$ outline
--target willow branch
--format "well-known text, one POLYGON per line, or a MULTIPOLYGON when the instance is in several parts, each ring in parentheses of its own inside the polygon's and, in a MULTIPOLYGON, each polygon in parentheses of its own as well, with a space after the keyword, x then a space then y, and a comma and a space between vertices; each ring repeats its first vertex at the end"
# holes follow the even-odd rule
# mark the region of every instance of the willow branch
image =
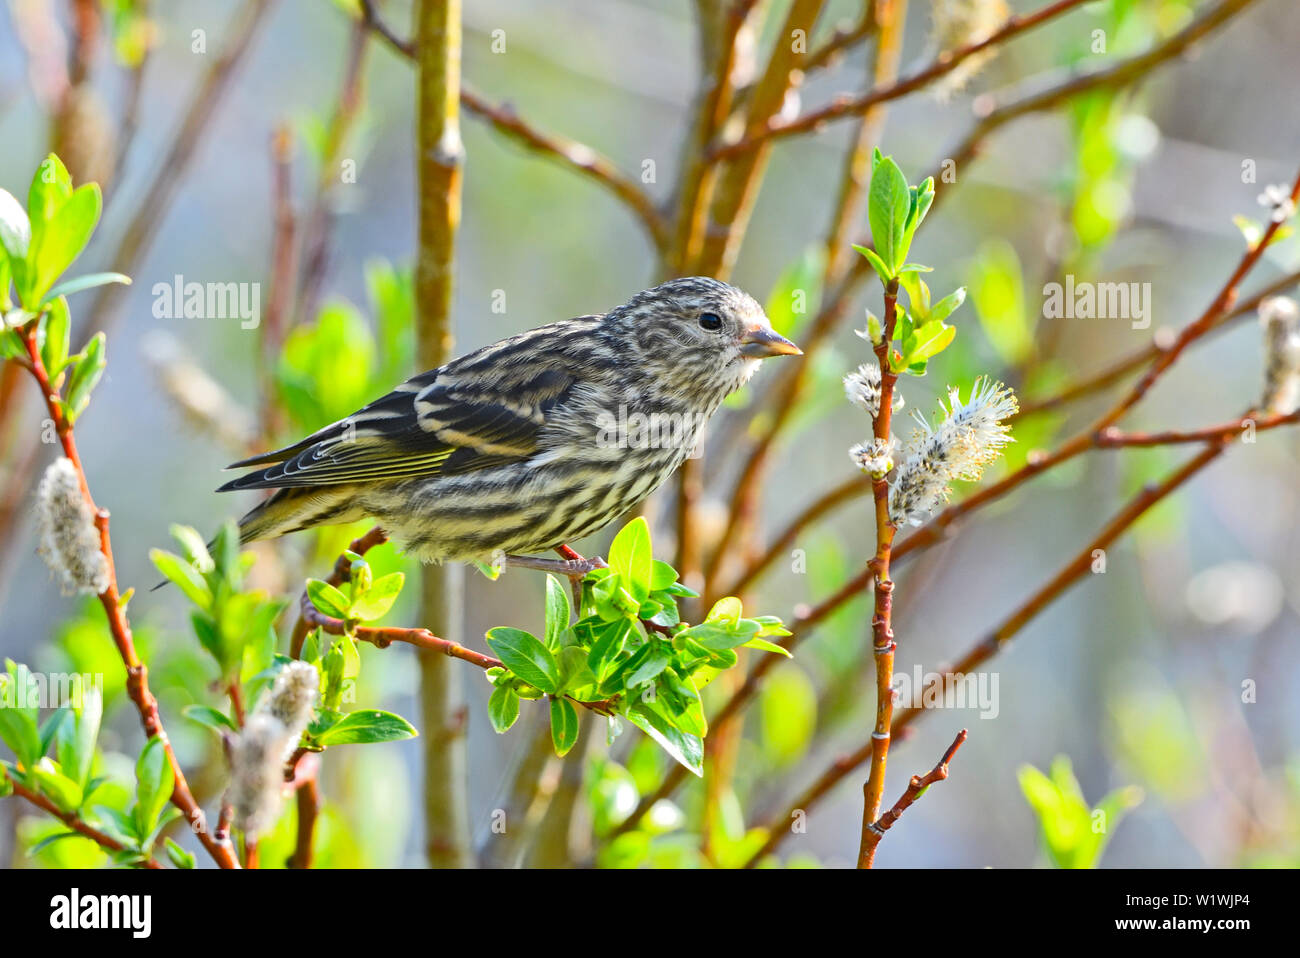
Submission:
MULTIPOLYGON (((1152 507, 1171 494, 1223 453, 1230 441, 1221 437, 1208 443, 1203 450, 1160 482, 1146 487, 1129 501, 1090 543, 1085 546, 1054 576, 955 664, 944 669, 943 674, 968 674, 998 652, 1027 624, 1073 585, 1087 575, 1092 566, 1095 550, 1106 549, 1152 507)), ((875 743, 869 740, 853 752, 838 759, 780 815, 773 817, 769 824, 769 838, 745 865, 751 868, 779 845, 787 832, 785 825, 796 812, 806 813, 845 777, 872 757, 875 743)), ((898 713, 891 727, 891 735, 901 735, 926 709, 913 706, 898 713)), ((931 683, 922 694, 923 698, 936 683, 931 683)))
POLYGON ((835 64, 848 50, 876 32, 879 26, 875 13, 875 0, 862 0, 863 11, 856 23, 850 23, 836 28, 830 37, 806 56, 803 69, 806 73, 835 64))
POLYGON ((1033 78, 1020 86, 1031 88, 1028 92, 981 96, 974 103, 980 120, 948 157, 959 167, 975 156, 984 140, 993 132, 1015 119, 1054 108, 1074 97, 1093 90, 1122 86, 1142 79, 1154 68, 1187 52, 1191 46, 1225 24, 1257 0, 1221 0, 1221 2, 1193 21, 1180 32, 1143 53, 1129 58, 1109 68, 1078 71, 1061 77, 1059 73, 1033 78))
POLYGON ((71 423, 65 418, 58 393, 51 383, 42 360, 33 321, 26 329, 23 337, 27 352, 28 366, 39 387, 64 454, 75 469, 84 499, 93 516, 100 538, 100 550, 106 562, 108 586, 97 596, 105 612, 112 639, 126 668, 126 692, 138 711, 146 737, 151 739, 156 737, 161 741, 174 778, 171 800, 182 812, 186 821, 214 860, 223 868, 239 867, 230 843, 218 843, 207 831, 203 812, 194 797, 162 723, 157 701, 149 687, 146 666, 137 653, 132 632, 118 586, 109 530, 109 512, 95 505, 78 452, 71 423))
MULTIPOLYGON (((556 160, 601 185, 632 211, 642 223, 657 248, 664 249, 668 242, 668 226, 662 214, 648 195, 633 179, 622 173, 612 161, 585 144, 559 134, 547 133, 521 118, 509 104, 494 105, 462 83, 459 95, 461 105, 469 112, 487 121, 499 132, 532 150, 556 160)), ((379 17, 372 0, 361 0, 362 25, 376 33, 398 53, 414 61, 419 56, 419 43, 400 39, 379 17)))
MULTIPOLYGON (((13 777, 6 768, 0 767, 0 778, 8 779, 14 795, 20 797, 51 815, 78 834, 95 842, 110 852, 120 852, 128 850, 126 846, 117 840, 92 826, 75 813, 66 812, 60 809, 45 795, 27 788, 13 777)), ((139 863, 139 867, 162 870, 163 866, 152 857, 142 859, 139 863)))
MULTIPOLYGON (((1023 402, 1013 420, 1062 407, 1084 397, 1098 393, 1152 362, 1172 347, 1174 341, 1157 338, 1147 345, 1121 358, 1093 376, 1081 380, 1043 398, 1023 402)), ((1233 322, 1254 313, 1265 299, 1275 296, 1300 283, 1300 270, 1294 270, 1281 277, 1247 299, 1242 301, 1220 319, 1212 324, 1206 335, 1228 328, 1233 322)))
MULTIPOLYGON (((789 370, 774 389, 774 399, 763 408, 769 409, 770 422, 753 445, 737 479, 727 522, 705 574, 706 603, 718 597, 717 584, 728 556, 741 551, 732 547, 738 535, 744 542, 752 531, 759 506, 761 488, 775 443, 788 424, 806 389, 813 366, 811 357, 825 345, 847 306, 847 296, 838 298, 815 318, 804 344, 805 359, 789 370)), ((861 200, 870 175, 872 153, 880 138, 885 118, 885 107, 879 106, 863 113, 853 144, 846 156, 837 200, 824 240, 825 265, 822 288, 849 288, 846 264, 851 231, 860 218, 861 200)), ((908 8, 907 0, 889 0, 878 5, 868 4, 880 26, 873 71, 876 86, 892 82, 898 76, 908 8)))
POLYGON ((638 217, 658 249, 665 249, 668 242, 668 228, 663 216, 647 193, 631 178, 620 171, 611 160, 584 144, 558 134, 547 133, 522 120, 510 105, 493 106, 484 98, 467 87, 461 89, 461 103, 470 112, 488 121, 495 129, 536 152, 556 160, 596 182, 615 196, 638 217))
MULTIPOLYGON (((893 545, 891 560, 900 560, 910 553, 938 542, 956 520, 995 500, 1044 471, 1090 449, 1117 442, 1109 427, 1149 389, 1155 379, 1137 387, 1091 427, 1078 435, 1054 452, 1030 457, 1025 466, 940 513, 919 530, 893 545)), ((1280 224, 1272 223, 1258 245, 1248 250, 1205 312, 1184 330, 1162 355, 1174 352, 1174 359, 1196 339, 1209 333, 1231 309, 1238 286, 1256 263, 1280 224)), ((820 623, 862 593, 876 578, 874 558, 865 568, 816 605, 798 610, 791 620, 792 635, 782 645, 790 651, 820 623)), ((738 712, 753 698, 765 673, 777 664, 776 656, 763 658, 713 721, 717 722, 738 712)), ((610 839, 633 828, 659 799, 669 797, 685 778, 673 768, 657 790, 642 800, 631 815, 611 832, 610 839)), ((846 484, 833 492, 834 498, 816 514, 854 497, 856 490, 846 484)), ((1243 420, 1227 425, 1210 427, 1200 432, 1218 435, 1237 432, 1243 420)), ((759 568, 752 568, 745 576, 750 582, 779 554, 770 550, 759 568)), ((799 530, 793 524, 780 538, 792 540, 799 530)), ((1300 195, 1300 174, 1293 187, 1293 195, 1300 195)), ((1257 305, 1264 292, 1242 307, 1257 305)), ((804 519, 817 507, 816 503, 799 518, 804 519)), ((1167 363, 1155 377, 1169 368, 1167 363)), ((861 487, 861 477, 854 480, 861 487)))
POLYGON ((984 50, 1004 42, 1082 4, 1088 0, 1058 0, 1031 14, 1011 17, 1000 29, 984 39, 940 54, 933 63, 908 77, 875 89, 861 96, 840 96, 824 107, 788 121, 772 120, 758 130, 749 130, 744 138, 734 143, 715 147, 715 158, 729 159, 776 139, 818 130, 830 121, 866 112, 876 105, 900 98, 923 88, 948 73, 968 58, 984 50))
POLYGON ((891 808, 863 830, 859 860, 859 867, 872 868, 876 848, 887 830, 895 824, 906 810, 932 785, 948 778, 948 766, 957 751, 968 737, 968 729, 962 729, 946 751, 938 764, 923 776, 913 775, 905 792, 891 808))

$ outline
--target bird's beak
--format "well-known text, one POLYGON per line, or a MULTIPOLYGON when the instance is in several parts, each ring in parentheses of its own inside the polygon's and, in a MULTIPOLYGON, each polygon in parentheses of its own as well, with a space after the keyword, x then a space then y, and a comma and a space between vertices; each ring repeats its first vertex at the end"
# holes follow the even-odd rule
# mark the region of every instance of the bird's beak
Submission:
POLYGON ((781 355, 801 355, 803 350, 768 327, 756 326, 747 329, 739 339, 741 354, 749 358, 759 359, 781 355))

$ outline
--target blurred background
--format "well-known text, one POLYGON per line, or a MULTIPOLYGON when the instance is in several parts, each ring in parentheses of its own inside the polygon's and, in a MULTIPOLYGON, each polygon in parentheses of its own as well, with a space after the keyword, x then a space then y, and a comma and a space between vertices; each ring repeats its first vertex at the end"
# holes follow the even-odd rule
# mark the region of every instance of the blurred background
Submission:
MULTIPOLYGON (((893 751, 887 801, 934 762, 961 726, 972 732, 946 783, 925 795, 880 846, 881 866, 1024 866, 1050 863, 1020 773, 1067 755, 1088 803, 1133 785, 1145 796, 1114 831, 1101 863, 1112 866, 1300 865, 1300 490, 1296 430, 1281 429, 1236 447, 1117 543, 1104 565, 1037 618, 985 668, 997 676, 997 711, 935 710, 893 751)), ((159 578, 147 557, 178 521, 208 533, 255 502, 212 493, 256 423, 265 378, 261 334, 236 319, 155 318, 155 283, 259 282, 265 315, 274 243, 276 131, 300 214, 322 196, 332 226, 314 310, 293 331, 273 379, 285 398, 279 437, 347 413, 411 373, 406 275, 414 249, 413 69, 387 46, 371 41, 360 60, 357 115, 339 144, 330 139, 355 33, 348 3, 282 0, 258 26, 113 314, 106 375, 77 433, 96 499, 111 510, 119 581, 141 589, 130 606, 173 739, 210 805, 223 776, 210 732, 179 717, 184 704, 214 699, 181 595, 144 590, 159 578), (197 393, 212 399, 226 436, 179 408, 197 393), (355 182, 333 171, 353 160, 355 182)), ((1268 219, 1256 199, 1269 183, 1290 183, 1300 160, 1300 8, 1287 0, 1260 0, 1185 57, 1164 65, 1138 86, 1014 122, 996 133, 926 222, 913 249, 937 295, 967 285, 956 345, 903 389, 909 407, 929 413, 949 383, 967 388, 982 371, 1008 379, 1028 400, 1090 374, 1200 315, 1244 249, 1234 216, 1268 219), (1043 286, 1069 273, 1081 280, 1150 283, 1152 321, 1042 318, 1043 286)), ((465 5, 464 79, 492 102, 508 101, 527 121, 591 145, 639 180, 658 201, 672 189, 698 75, 692 7, 686 0, 476 0, 465 5)), ((465 196, 456 281, 456 352, 553 320, 606 310, 658 280, 656 255, 633 217, 599 188, 466 116, 465 196)), ((1090 453, 1015 492, 898 575, 896 671, 929 670, 958 656, 1027 597, 1099 529, 1128 494, 1189 454, 1181 449, 1090 453)), ((105 215, 81 270, 103 269, 150 192, 194 90, 228 39, 238 4, 173 0, 132 21, 132 3, 105 3, 110 34, 96 59, 79 140, 106 191, 105 215), (118 153, 140 43, 150 47, 128 150, 118 153)), ((781 810, 836 757, 868 739, 874 708, 867 602, 857 600, 820 626, 747 712, 728 827, 741 833, 781 810)), ((942 100, 925 91, 891 103, 880 145, 917 181, 970 129, 978 96, 1061 67, 1105 65, 1174 34, 1202 4, 1113 0, 1088 4, 1010 43, 961 90, 942 100)), ((422 863, 418 742, 331 751, 324 765, 321 863, 414 867, 422 863)), ((769 537, 818 494, 854 475, 847 448, 870 434, 870 421, 843 399, 840 376, 871 357, 851 328, 880 303, 875 279, 859 288, 850 319, 819 356, 807 408, 784 436, 762 502, 769 537)), ((762 301, 823 236, 851 129, 842 125, 778 143, 732 280, 762 301)), ((122 678, 96 605, 62 597, 33 548, 28 510, 20 504, 0 562, 0 653, 36 668, 104 672, 110 695, 122 678)), ((67 58, 69 4, 9 0, 0 18, 0 185, 20 196, 50 144, 49 58, 67 58)), ((1133 429, 1192 428, 1231 419, 1259 397, 1262 364, 1259 325, 1248 317, 1187 355, 1127 421, 1133 429)), ((834 591, 867 560, 874 543, 868 499, 858 499, 797 538, 808 565, 781 560, 749 595, 747 609, 784 616, 834 591)), ((470 814, 480 843, 543 710, 529 703, 512 733, 494 735, 484 708, 491 686, 467 665, 470 814)), ((619 742, 619 770, 602 772, 603 735, 591 729, 572 860, 598 854, 582 823, 623 808, 667 769, 664 756, 619 742)), ((852 864, 866 769, 850 775, 777 852, 783 862, 852 864)), ((465 643, 477 648, 491 625, 541 628, 543 577, 516 571, 495 582, 467 570, 465 643)), ((323 576, 355 528, 258 550, 258 583, 289 596, 303 575, 323 576)), ((412 650, 365 648, 357 702, 418 719, 412 650)), ((1105 396, 1017 423, 1010 467, 1104 409, 1105 396)), ((4 407, 0 475, 13 475, 40 416, 33 387, 23 381, 4 407)), ((799 90, 804 110, 869 85, 868 55, 856 48, 799 90)), ((20 849, 46 826, 37 812, 0 802, 0 862, 31 865, 20 849)), ((934 59, 933 5, 911 0, 902 73, 934 59)), ((103 743, 129 769, 140 729, 119 698, 103 743)), ((725 454, 705 458, 705 510, 723 511, 736 470, 725 454)), ((1300 266, 1300 243, 1274 245, 1245 287, 1250 292, 1300 266)), ((672 556, 671 488, 650 505, 657 555, 672 556)), ((656 840, 652 864, 697 863, 672 831, 656 840)), ((859 3, 829 2, 819 30, 857 18, 859 3)), ((409 2, 381 5, 396 33, 409 32, 409 2)), ((759 380, 716 428, 739 430, 759 380)), ((376 572, 411 567, 388 546, 376 553, 376 572)), ((414 589, 385 621, 415 625, 414 589)), ((45 864, 83 853, 65 841, 39 854, 45 864)), ((677 795, 688 814, 700 791, 694 783, 677 795)), ((26 500, 52 451, 41 446, 26 500)), ((576 549, 602 552, 610 531, 576 549)), ((92 302, 73 300, 74 325, 92 302)))

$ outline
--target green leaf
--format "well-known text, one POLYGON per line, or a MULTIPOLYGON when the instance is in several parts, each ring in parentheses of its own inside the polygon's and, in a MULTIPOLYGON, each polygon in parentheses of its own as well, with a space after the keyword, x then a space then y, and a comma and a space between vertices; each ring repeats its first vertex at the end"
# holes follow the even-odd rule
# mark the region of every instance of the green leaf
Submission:
POLYGON ((621 577, 624 586, 634 598, 638 606, 649 596, 653 570, 653 561, 649 528, 645 518, 638 516, 621 529, 610 546, 608 558, 609 567, 621 577))
POLYGON ((674 669, 668 668, 661 673, 656 681, 660 701, 672 714, 673 724, 685 732, 703 738, 707 731, 707 725, 698 691, 690 678, 679 675, 674 669))
POLYGON ((31 238, 31 223, 26 212, 14 196, 0 188, 0 247, 3 247, 14 270, 15 283, 19 282, 19 274, 28 254, 31 238))
POLYGON ((853 248, 866 258, 878 275, 883 284, 888 284, 893 277, 891 269, 872 248, 855 244, 853 248))
POLYGON ((47 293, 59 277, 75 260, 85 248, 98 222, 102 206, 102 198, 99 185, 92 183, 78 188, 43 224, 39 221, 33 221, 32 242, 28 255, 23 298, 24 305, 36 306, 45 300, 47 293))
POLYGON ((59 831, 42 839, 28 849, 26 853, 27 857, 34 858, 47 848, 62 840, 73 838, 79 838, 83 837, 78 832, 72 831, 59 831))
POLYGON ((190 870, 196 868, 196 860, 194 854, 185 850, 171 838, 166 838, 164 847, 169 860, 179 869, 190 870))
POLYGON ((626 714, 628 719, 660 745, 673 759, 696 775, 702 777, 703 771, 703 741, 697 736, 684 732, 673 725, 650 704, 638 699, 630 705, 626 714))
POLYGON ((60 297, 110 284, 130 285, 132 281, 130 277, 120 273, 110 271, 87 274, 58 283, 47 292, 41 304, 42 306, 60 297))
POLYGON ((868 217, 875 249, 880 259, 889 271, 889 278, 893 277, 904 261, 907 253, 906 229, 912 205, 911 193, 905 176, 892 158, 886 156, 874 168, 870 185, 868 217))
POLYGON ((561 757, 568 753, 577 742, 579 731, 578 719, 575 708, 569 700, 562 698, 550 698, 550 718, 552 739, 556 754, 561 757))
POLYGON ((937 354, 950 345, 956 334, 956 328, 945 324, 941 321, 936 320, 914 330, 903 344, 903 365, 909 365, 927 360, 937 354))
POLYGON ((624 679, 626 688, 633 689, 656 678, 672 661, 671 647, 662 641, 652 640, 648 645, 645 657, 624 679))
POLYGON ((95 751, 95 746, 102 722, 103 698, 99 688, 90 687, 81 689, 80 705, 73 704, 68 720, 64 721, 56 736, 56 751, 59 763, 64 772, 84 790, 89 782, 95 751))
POLYGON ((415 728, 405 719, 391 712, 369 709, 360 709, 347 714, 336 724, 316 736, 317 743, 323 747, 351 744, 362 744, 397 741, 413 738, 418 734, 415 728))
POLYGON ((658 560, 654 560, 650 586, 652 593, 666 590, 676 583, 678 575, 677 571, 668 563, 658 560))
POLYGON ((545 613, 545 646, 556 651, 560 646, 562 637, 568 628, 571 613, 568 589, 555 577, 549 574, 546 578, 545 613))
POLYGON ((195 529, 189 526, 173 524, 169 528, 170 533, 180 546, 185 560, 200 573, 207 573, 213 571, 215 564, 203 539, 195 529))
POLYGON ((490 720, 496 732, 504 733, 515 723, 519 715, 519 698, 513 689, 507 686, 500 686, 495 688, 489 699, 488 708, 490 720))
POLYGON ((741 600, 733 596, 729 596, 718 600, 710 610, 705 621, 709 623, 717 623, 729 628, 735 626, 739 621, 743 612, 741 600))
POLYGON ((71 718, 71 708, 67 704, 58 708, 39 726, 40 744, 41 755, 47 754, 54 741, 56 735, 71 718))
POLYGON ((761 638, 754 638, 742 644, 746 648, 752 648, 782 655, 788 658, 793 658, 792 653, 780 645, 773 643, 761 638))
POLYGON ((310 600, 317 609, 328 616, 340 619, 346 619, 350 616, 348 611, 349 601, 337 588, 322 580, 308 578, 306 585, 306 590, 310 600))
POLYGON ((530 633, 509 627, 496 627, 486 632, 488 645, 511 671, 524 681, 547 693, 554 693, 559 687, 559 667, 550 650, 530 633))
POLYGON ((171 797, 174 785, 174 774, 167 756, 164 741, 155 735, 145 746, 136 764, 137 794, 134 816, 137 836, 148 836, 153 830, 159 818, 171 797))
POLYGON ((34 704, 26 707, 10 704, 20 700, 25 701, 30 697, 31 687, 19 689, 19 682, 26 681, 28 674, 26 668, 7 661, 8 671, 0 674, 0 701, 6 703, 0 709, 0 738, 13 752, 24 769, 31 770, 40 759, 42 753, 37 719, 38 711, 34 704))
POLYGON ((11 329, 0 327, 0 361, 12 359, 24 359, 28 355, 22 340, 16 331, 11 329))
POLYGON ((70 319, 66 302, 56 299, 38 330, 38 342, 42 362, 51 380, 55 380, 63 369, 68 356, 70 332, 70 319))
POLYGON ((34 225, 48 223, 73 194, 71 177, 63 162, 56 154, 50 152, 38 167, 29 188, 27 209, 34 225))
POLYGON ((151 560, 162 575, 170 581, 177 585, 190 600, 204 612, 212 610, 213 594, 206 580, 194 567, 177 555, 155 547, 149 553, 151 560))
POLYGON ((42 792, 46 795, 64 812, 73 812, 79 808, 83 800, 83 792, 79 785, 60 771, 50 759, 42 758, 31 770, 31 774, 42 792))
POLYGON ((220 734, 223 730, 237 731, 237 727, 234 721, 224 713, 212 707, 196 704, 192 704, 183 708, 182 713, 185 717, 220 734))
POLYGON ((944 321, 964 303, 967 291, 965 287, 960 287, 939 301, 930 311, 928 318, 932 321, 944 321))
POLYGON ((89 403, 90 395, 102 376, 106 365, 106 335, 101 331, 90 340, 80 358, 74 362, 66 393, 66 403, 70 416, 74 421, 84 410, 89 403))
POLYGON ((596 636, 590 647, 587 658, 587 664, 598 681, 603 681, 633 632, 633 624, 627 619, 618 619, 611 623, 603 623, 597 627, 596 636))
POLYGON ((96 817, 106 831, 125 844, 135 845, 139 840, 134 819, 131 816, 115 808, 96 805, 93 810, 96 817))
POLYGON ((395 572, 374 580, 371 586, 359 597, 352 602, 348 617, 368 621, 379 619, 389 611, 399 595, 404 584, 404 573, 395 572))

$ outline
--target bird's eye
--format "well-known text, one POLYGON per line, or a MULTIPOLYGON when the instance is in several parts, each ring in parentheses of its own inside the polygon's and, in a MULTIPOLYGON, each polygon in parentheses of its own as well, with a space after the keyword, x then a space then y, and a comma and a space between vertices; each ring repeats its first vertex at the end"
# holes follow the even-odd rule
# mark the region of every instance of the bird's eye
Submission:
POLYGON ((719 330, 722 326, 722 319, 718 314, 710 312, 704 312, 699 317, 699 325, 706 330, 713 331, 719 330))

